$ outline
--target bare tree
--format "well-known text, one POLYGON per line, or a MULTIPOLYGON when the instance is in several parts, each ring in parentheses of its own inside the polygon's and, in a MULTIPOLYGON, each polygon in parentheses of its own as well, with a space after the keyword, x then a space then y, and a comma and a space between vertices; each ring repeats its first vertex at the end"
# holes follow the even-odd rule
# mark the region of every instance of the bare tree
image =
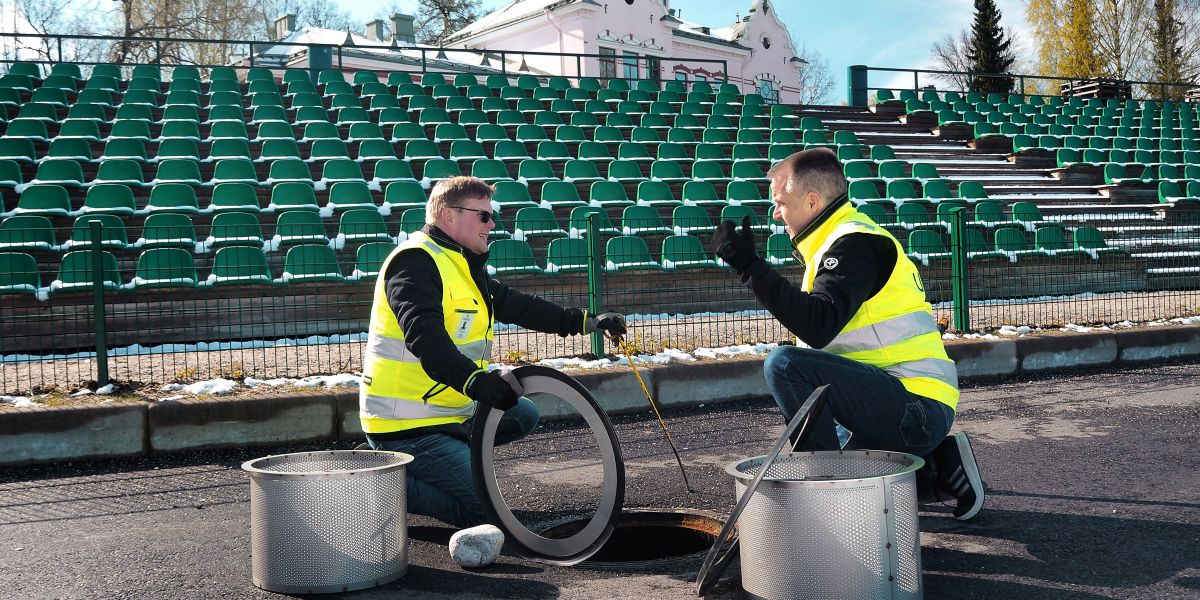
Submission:
POLYGON ((1099 0, 1097 9, 1095 25, 1098 35, 1096 39, 1097 49, 1101 63, 1106 66, 1105 72, 1119 79, 1145 79, 1149 72, 1150 67, 1147 60, 1149 52, 1148 40, 1151 38, 1145 33, 1152 27, 1150 4, 1149 0, 1099 0))
MULTIPOLYGON (((64 35, 92 35, 96 33, 97 14, 105 14, 99 10, 98 2, 78 3, 67 0, 15 0, 13 4, 15 11, 14 17, 22 23, 14 28, 19 32, 35 34, 39 36, 64 35)), ((27 38, 14 38, 14 56, 32 51, 38 60, 50 61, 95 62, 104 54, 104 45, 99 41, 67 38, 61 41, 48 37, 31 37, 27 38)))
POLYGON ((346 11, 341 10, 333 0, 262 0, 265 9, 263 13, 269 32, 273 35, 273 22, 279 15, 288 14, 296 15, 296 23, 297 27, 309 26, 342 31, 358 31, 362 28, 354 22, 352 16, 346 11))
POLYGON ((826 104, 831 101, 836 82, 830 69, 828 59, 818 51, 809 49, 802 44, 797 50, 797 56, 808 63, 799 71, 799 84, 800 90, 799 104, 826 104))
POLYGON ((1200 0, 1176 0, 1176 19, 1180 22, 1181 67, 1183 81, 1193 81, 1200 76, 1200 0))
POLYGON ((939 41, 935 42, 931 48, 936 70, 952 71, 960 74, 953 74, 939 75, 935 77, 957 90, 969 90, 969 76, 964 73, 970 69, 970 62, 968 56, 968 50, 970 46, 970 30, 965 28, 956 34, 948 34, 939 41))
POLYGON ((481 17, 481 0, 418 0, 418 6, 415 17, 415 26, 417 41, 422 44, 439 45, 449 36, 465 27, 481 17))

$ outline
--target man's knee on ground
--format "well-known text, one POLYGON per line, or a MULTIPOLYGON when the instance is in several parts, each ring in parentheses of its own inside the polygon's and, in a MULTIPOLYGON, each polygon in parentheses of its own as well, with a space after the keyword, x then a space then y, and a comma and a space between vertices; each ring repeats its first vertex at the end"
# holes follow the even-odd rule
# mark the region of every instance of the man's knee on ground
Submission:
POLYGON ((790 375, 794 377, 796 369, 803 369, 805 363, 809 362, 812 353, 817 353, 822 351, 788 345, 778 347, 770 352, 764 362, 764 375, 769 380, 790 375))

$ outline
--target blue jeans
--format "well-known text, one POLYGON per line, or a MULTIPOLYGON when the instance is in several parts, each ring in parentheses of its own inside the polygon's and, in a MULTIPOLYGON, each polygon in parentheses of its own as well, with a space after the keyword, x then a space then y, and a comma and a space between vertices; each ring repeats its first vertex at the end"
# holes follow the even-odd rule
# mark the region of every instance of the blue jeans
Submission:
POLYGON ((816 415, 811 434, 800 450, 872 449, 904 452, 924 457, 940 443, 950 430, 955 411, 945 404, 907 391, 898 379, 875 367, 820 350, 781 345, 770 353, 764 364, 766 383, 781 411, 785 422, 789 422, 815 388, 830 383, 824 409, 816 415), (849 440, 839 439, 839 428, 844 428, 850 435, 849 440))
MULTIPOLYGON (((462 440, 446 434, 433 433, 396 440, 376 440, 367 435, 367 440, 373 449, 401 452, 412 455, 415 459, 406 467, 407 509, 409 513, 428 516, 461 528, 482 524, 486 517, 473 481, 469 445, 462 440)), ((519 398, 517 406, 505 412, 497 428, 495 443, 501 445, 520 439, 532 431, 538 424, 540 412, 533 402, 525 398, 519 398)), ((469 430, 470 420, 466 424, 469 430)))

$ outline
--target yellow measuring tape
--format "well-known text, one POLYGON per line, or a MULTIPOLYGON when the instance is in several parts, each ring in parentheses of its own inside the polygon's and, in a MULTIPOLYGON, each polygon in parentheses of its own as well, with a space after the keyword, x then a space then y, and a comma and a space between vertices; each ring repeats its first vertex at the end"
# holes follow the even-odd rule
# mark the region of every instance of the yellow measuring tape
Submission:
POLYGON ((677 448, 656 403, 655 402, 637 368, 633 358, 632 345, 624 341, 620 335, 615 335, 610 338, 624 353, 627 357, 632 370, 655 415, 667 441, 670 446, 678 465, 688 492, 693 493, 697 492, 691 486, 677 448))

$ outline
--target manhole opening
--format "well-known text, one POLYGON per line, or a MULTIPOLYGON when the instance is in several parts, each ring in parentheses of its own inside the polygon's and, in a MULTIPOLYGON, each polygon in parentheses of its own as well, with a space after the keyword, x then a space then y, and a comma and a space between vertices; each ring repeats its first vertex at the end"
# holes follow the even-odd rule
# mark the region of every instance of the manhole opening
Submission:
MULTIPOLYGON (((723 521, 716 516, 690 511, 624 511, 612 534, 603 547, 585 562, 616 564, 643 563, 690 556, 706 552, 710 549, 723 525, 723 521)), ((545 530, 540 534, 545 537, 555 539, 568 537, 580 531, 589 521, 582 519, 559 524, 545 530)))

